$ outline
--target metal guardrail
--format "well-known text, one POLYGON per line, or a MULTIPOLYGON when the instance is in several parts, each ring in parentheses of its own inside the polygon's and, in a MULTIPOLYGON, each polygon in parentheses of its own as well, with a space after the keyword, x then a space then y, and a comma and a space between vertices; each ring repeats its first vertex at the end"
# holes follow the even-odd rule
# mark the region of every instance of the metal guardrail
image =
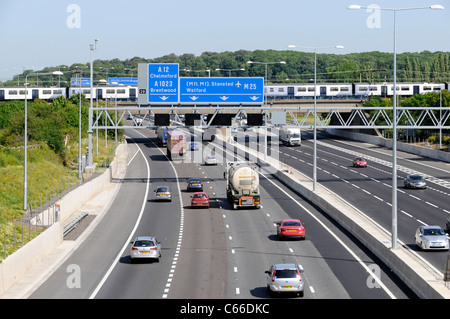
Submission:
POLYGON ((88 213, 84 212, 63 228, 63 236, 65 236, 68 234, 77 227, 80 222, 87 216, 88 216, 88 213))

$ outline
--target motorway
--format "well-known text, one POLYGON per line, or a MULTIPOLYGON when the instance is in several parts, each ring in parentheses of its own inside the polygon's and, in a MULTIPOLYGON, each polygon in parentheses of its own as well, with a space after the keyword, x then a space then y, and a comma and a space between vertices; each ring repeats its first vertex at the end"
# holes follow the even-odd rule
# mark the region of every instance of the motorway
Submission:
MULTIPOLYGON (((349 234, 320 211, 283 185, 271 175, 260 174, 262 209, 232 210, 225 196, 224 165, 206 166, 202 162, 190 161, 179 163, 168 161, 164 150, 157 147, 154 132, 147 130, 126 130, 129 154, 127 172, 121 183, 120 189, 110 208, 95 228, 69 257, 33 293, 29 298, 85 299, 91 298, 108 299, 148 298, 153 299, 247 299, 268 298, 264 271, 274 263, 294 262, 300 264, 304 270, 305 290, 304 299, 407 299, 416 297, 398 278, 369 251, 349 234), (160 262, 141 262, 131 265, 129 255, 130 241, 141 235, 155 235, 162 243, 162 257, 160 262), (306 240, 278 241, 274 222, 288 217, 301 219, 306 228, 306 240), (186 192, 186 180, 190 177, 202 177, 205 185, 205 190, 213 201, 209 209, 191 209, 190 204, 191 193, 186 192), (170 185, 173 196, 172 202, 154 202, 153 191, 158 185, 170 185), (81 271, 80 286, 73 287, 70 283, 71 273, 67 270, 75 267, 81 271)), ((311 144, 305 141, 300 149, 285 149, 287 161, 293 159, 292 154, 308 158, 311 144)), ((347 185, 334 177, 320 174, 320 183, 347 185)), ((311 170, 310 166, 297 161, 296 168, 311 170)), ((368 200, 364 205, 375 210, 378 205, 368 200)), ((342 160, 342 166, 348 166, 348 162, 342 160)), ((216 151, 221 151, 221 146, 217 144, 216 151)), ((321 173, 327 167, 322 165, 321 173)))

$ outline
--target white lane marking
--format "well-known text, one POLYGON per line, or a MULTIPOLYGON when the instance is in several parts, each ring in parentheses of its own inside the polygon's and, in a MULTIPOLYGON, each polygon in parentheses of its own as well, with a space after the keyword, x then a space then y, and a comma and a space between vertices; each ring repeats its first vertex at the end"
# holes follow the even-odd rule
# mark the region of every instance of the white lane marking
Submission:
POLYGON ((93 292, 89 298, 89 299, 93 299, 106 281, 115 266, 123 254, 123 253, 128 246, 132 238, 132 237, 138 226, 142 217, 147 201, 150 183, 150 169, 148 161, 142 151, 140 147, 136 144, 145 161, 147 168, 147 178, 146 189, 141 208, 139 215, 134 227, 124 245, 105 274, 102 279, 93 292))

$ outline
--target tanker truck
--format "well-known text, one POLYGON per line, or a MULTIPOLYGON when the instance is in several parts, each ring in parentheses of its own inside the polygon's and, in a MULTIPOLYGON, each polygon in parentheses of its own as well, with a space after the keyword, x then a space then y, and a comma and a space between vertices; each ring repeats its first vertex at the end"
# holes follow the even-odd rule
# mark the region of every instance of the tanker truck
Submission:
POLYGON ((255 163, 247 162, 227 162, 227 167, 224 176, 227 181, 227 197, 229 202, 233 204, 233 209, 237 209, 239 207, 251 207, 260 208, 260 196, 258 167, 255 163))

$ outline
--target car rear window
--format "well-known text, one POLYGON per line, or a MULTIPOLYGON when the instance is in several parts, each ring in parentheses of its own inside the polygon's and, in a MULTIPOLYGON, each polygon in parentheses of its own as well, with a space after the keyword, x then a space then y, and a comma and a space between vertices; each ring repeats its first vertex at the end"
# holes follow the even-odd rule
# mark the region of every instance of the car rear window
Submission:
POLYGON ((296 278, 298 275, 297 270, 293 269, 290 269, 286 270, 276 270, 275 277, 278 278, 296 278))
POLYGON ((300 226, 300 223, 298 222, 285 222, 284 221, 283 226, 300 226))
POLYGON ((206 198, 208 197, 204 194, 197 194, 192 197, 194 198, 206 198))
POLYGON ((169 190, 169 188, 167 187, 161 187, 157 189, 157 192, 168 192, 169 190))
POLYGON ((149 247, 154 246, 154 242, 150 240, 139 240, 134 243, 135 248, 136 247, 149 247))

